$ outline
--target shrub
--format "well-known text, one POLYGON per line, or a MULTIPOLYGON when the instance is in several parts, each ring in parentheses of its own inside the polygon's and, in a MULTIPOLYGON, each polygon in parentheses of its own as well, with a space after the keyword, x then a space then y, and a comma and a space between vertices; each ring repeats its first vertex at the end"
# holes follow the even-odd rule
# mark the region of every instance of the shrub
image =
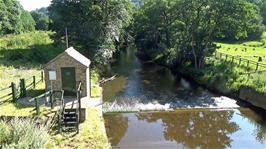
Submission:
POLYGON ((0 124, 2 124, 2 128, 0 129, 4 129, 6 130, 4 134, 6 138, 3 143, 2 146, 3 149, 18 148, 44 148, 48 140, 49 136, 45 128, 43 127, 37 126, 33 119, 24 119, 14 118, 7 124, 3 124, 6 122, 1 122, 0 124))
POLYGON ((9 135, 10 135, 10 131, 8 130, 10 130, 7 124, 2 121, 0 121, 0 144, 4 144, 7 140, 9 135))
POLYGON ((24 59, 24 56, 22 52, 18 51, 16 52, 8 52, 8 53, 5 57, 6 59, 10 61, 14 61, 24 59))

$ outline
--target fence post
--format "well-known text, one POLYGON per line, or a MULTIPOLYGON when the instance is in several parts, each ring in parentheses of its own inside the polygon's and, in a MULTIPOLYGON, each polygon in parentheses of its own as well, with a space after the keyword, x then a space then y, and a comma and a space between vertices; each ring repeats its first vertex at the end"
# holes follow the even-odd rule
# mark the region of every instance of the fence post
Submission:
POLYGON ((232 64, 234 61, 234 56, 232 56, 232 64))
POLYGON ((11 83, 12 94, 12 98, 15 103, 17 101, 16 96, 16 86, 14 82, 11 83))
POLYGON ((239 67, 241 64, 241 57, 239 60, 239 67))
POLYGON ((54 109, 54 99, 52 89, 49 94, 49 96, 51 104, 51 109, 54 109))
POLYGON ((247 67, 249 67, 249 59, 247 62, 247 67))
POLYGON ((44 82, 44 75, 42 70, 41 73, 41 81, 44 82))
POLYGON ((39 115, 40 113, 39 105, 38 100, 37 98, 34 98, 36 107, 36 114, 39 115))
POLYGON ((20 96, 21 98, 26 97, 26 92, 25 79, 20 79, 20 96))
POLYGON ((226 62, 227 60, 228 55, 226 53, 226 62))
POLYGON ((259 64, 258 62, 256 65, 256 72, 258 70, 259 64))
POLYGON ((36 87, 36 79, 34 75, 33 77, 33 89, 37 88, 36 87))

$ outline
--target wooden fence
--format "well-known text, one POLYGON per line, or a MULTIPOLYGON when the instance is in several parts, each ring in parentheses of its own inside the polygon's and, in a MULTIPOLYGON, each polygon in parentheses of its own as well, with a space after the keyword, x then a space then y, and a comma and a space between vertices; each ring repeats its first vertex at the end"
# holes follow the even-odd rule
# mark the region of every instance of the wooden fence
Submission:
POLYGON ((238 56, 236 56, 220 52, 215 52, 215 57, 220 59, 220 60, 224 59, 223 60, 238 64, 238 66, 244 65, 245 66, 248 68, 254 69, 256 73, 259 69, 264 70, 266 70, 266 64, 264 63, 258 62, 251 60, 238 56))
POLYGON ((27 96, 27 90, 31 89, 35 89, 37 84, 44 81, 44 76, 43 72, 41 72, 39 80, 36 80, 36 76, 33 76, 26 79, 20 79, 18 84, 16 85, 17 84, 13 82, 12 81, 10 86, 0 89, 0 102, 1 102, 12 99, 15 103, 19 98, 23 98, 27 96))

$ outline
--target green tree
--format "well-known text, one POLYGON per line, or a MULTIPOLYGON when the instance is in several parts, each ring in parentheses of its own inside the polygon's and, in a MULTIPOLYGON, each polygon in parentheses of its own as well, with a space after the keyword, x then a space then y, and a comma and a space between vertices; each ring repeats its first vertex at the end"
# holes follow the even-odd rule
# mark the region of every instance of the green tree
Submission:
POLYGON ((36 23, 35 28, 38 30, 49 30, 49 26, 50 20, 48 14, 48 12, 47 8, 40 8, 42 9, 37 9, 33 11, 31 11, 31 14, 36 23))
POLYGON ((53 23, 52 23, 51 27, 56 33, 55 39, 63 39, 65 34, 65 28, 69 29, 68 30, 69 40, 70 45, 74 45, 80 49, 91 58, 95 58, 99 62, 103 63, 111 57, 113 52, 116 50, 116 45, 121 42, 123 38, 125 33, 125 29, 129 24, 131 20, 130 14, 131 10, 131 4, 128 0, 124 0, 116 1, 118 0, 98 1, 88 1, 66 0, 53 0, 51 5, 49 9, 50 17, 53 23))
POLYGON ((18 34, 23 32, 30 31, 34 30, 34 27, 35 23, 30 14, 24 10, 17 0, 0 0, 0 35, 6 34, 10 34, 14 33, 18 34))
POLYGON ((1 6, 0 13, 1 16, 0 21, 0 34, 1 34, 20 33, 22 30, 22 26, 20 20, 20 16, 22 12, 22 6, 17 2, 19 1, 13 0, 0 0, 0 8, 1 6))
POLYGON ((263 24, 266 25, 266 0, 247 0, 250 2, 255 4, 255 6, 256 4, 258 8, 259 8, 261 16, 262 16, 263 20, 263 24))
POLYGON ((30 13, 27 11, 23 11, 20 17, 20 22, 21 20, 23 30, 24 32, 29 31, 34 31, 35 29, 35 24, 36 24, 30 13))
POLYGON ((224 0, 222 1, 210 0, 144 0, 143 5, 135 15, 134 29, 135 35, 135 40, 140 53, 146 57, 154 59, 158 59, 167 65, 174 66, 178 64, 189 63, 193 64, 195 68, 199 69, 204 66, 205 57, 211 54, 215 50, 215 46, 213 42, 217 37, 219 38, 235 40, 245 38, 249 36, 260 36, 262 32, 261 27, 261 19, 255 5, 244 0, 224 0))

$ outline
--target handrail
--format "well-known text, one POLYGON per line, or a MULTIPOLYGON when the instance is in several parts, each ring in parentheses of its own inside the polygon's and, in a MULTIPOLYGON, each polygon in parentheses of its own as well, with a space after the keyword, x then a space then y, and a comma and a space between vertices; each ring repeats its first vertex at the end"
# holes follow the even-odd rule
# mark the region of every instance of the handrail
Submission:
POLYGON ((48 91, 40 95, 29 100, 30 102, 35 101, 36 110, 35 108, 36 111, 36 114, 39 115, 40 114, 40 110, 39 99, 43 97, 47 97, 46 96, 51 94, 52 91, 50 91, 52 90, 48 91))
POLYGON ((77 97, 78 105, 77 106, 79 107, 76 108, 77 118, 77 122, 76 120, 77 124, 77 133, 79 133, 79 126, 81 111, 81 99, 82 87, 81 89, 82 85, 82 83, 80 80, 77 90, 77 97))
POLYGON ((60 101, 61 99, 60 106, 60 107, 58 115, 58 129, 61 134, 62 128, 62 116, 64 113, 65 109, 64 94, 64 90, 60 90, 62 91, 58 91, 61 92, 61 97, 60 101))

